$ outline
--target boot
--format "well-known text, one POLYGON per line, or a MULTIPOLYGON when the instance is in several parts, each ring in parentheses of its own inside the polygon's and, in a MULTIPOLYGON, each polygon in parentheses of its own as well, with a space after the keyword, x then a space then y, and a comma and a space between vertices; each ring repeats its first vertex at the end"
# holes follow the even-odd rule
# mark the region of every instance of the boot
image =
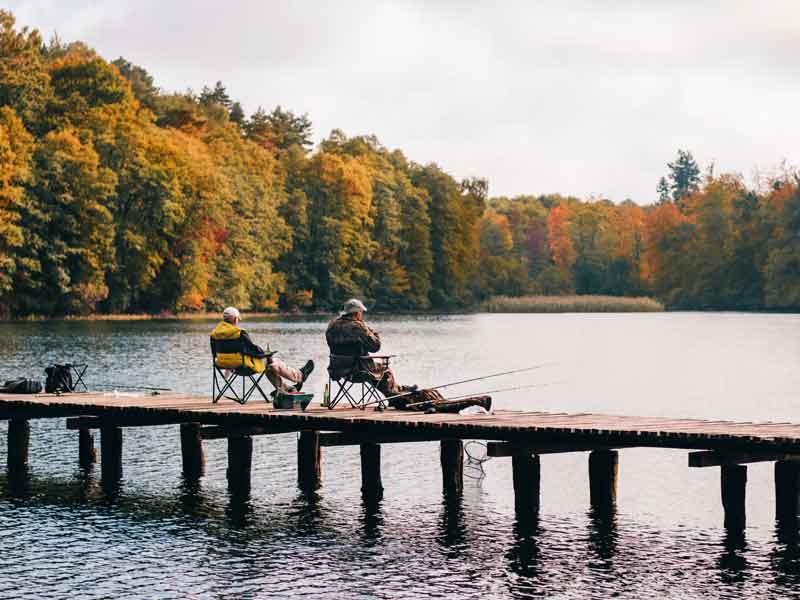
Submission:
POLYGON ((301 382, 296 383, 292 390, 297 392, 301 391, 303 384, 307 379, 311 373, 314 369, 314 364, 313 360, 308 360, 303 367, 299 369, 302 375, 302 379, 301 382))

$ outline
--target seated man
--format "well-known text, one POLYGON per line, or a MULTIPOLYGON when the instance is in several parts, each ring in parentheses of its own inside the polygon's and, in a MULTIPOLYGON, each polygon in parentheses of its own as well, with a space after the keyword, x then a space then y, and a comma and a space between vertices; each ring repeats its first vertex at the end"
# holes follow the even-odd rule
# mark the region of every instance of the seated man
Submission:
MULTIPOLYGON (((244 347, 244 362, 246 367, 257 373, 265 372, 267 378, 277 390, 291 392, 300 390, 303 384, 313 370, 314 364, 312 360, 308 360, 302 368, 298 369, 290 367, 280 360, 267 353, 260 347, 252 342, 247 332, 239 326, 241 319, 239 310, 233 307, 227 307, 223 313, 223 319, 214 329, 211 334, 211 338, 215 340, 226 340, 241 339, 244 347), (287 379, 296 384, 293 386, 287 386, 283 379, 287 379)), ((241 356, 237 355, 235 362, 241 361, 241 356)), ((222 362, 218 354, 218 362, 222 362)))
MULTIPOLYGON (((367 309, 360 300, 352 299, 345 303, 341 315, 329 323, 326 332, 326 340, 332 355, 348 358, 337 365, 336 358, 332 358, 330 368, 332 377, 340 377, 346 374, 352 366, 352 358, 364 356, 371 352, 380 351, 381 343, 378 333, 371 329, 363 320, 363 314, 367 309)), ((415 392, 417 386, 398 386, 391 370, 369 358, 363 358, 360 365, 371 375, 371 382, 386 398, 407 392, 415 392)), ((392 406, 403 406, 411 400, 412 394, 388 402, 392 406)))

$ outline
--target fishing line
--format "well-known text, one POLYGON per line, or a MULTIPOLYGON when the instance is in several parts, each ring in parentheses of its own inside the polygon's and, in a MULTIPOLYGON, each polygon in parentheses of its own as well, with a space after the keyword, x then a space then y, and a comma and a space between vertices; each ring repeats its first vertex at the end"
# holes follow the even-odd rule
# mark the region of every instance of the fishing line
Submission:
POLYGON ((459 400, 468 398, 479 395, 486 395, 496 393, 500 393, 525 389, 544 387, 566 383, 566 381, 558 381, 554 382, 531 384, 497 389, 482 391, 455 397, 453 398, 449 398, 446 400, 459 400))
MULTIPOLYGON (((526 372, 557 364, 558 363, 548 362, 528 367, 481 376, 442 384, 435 386, 401 393, 383 398, 380 402, 387 402, 391 400, 412 395, 419 392, 436 390, 444 388, 501 376, 519 373, 526 372)), ((379 402, 377 399, 363 404, 365 406, 379 402)))

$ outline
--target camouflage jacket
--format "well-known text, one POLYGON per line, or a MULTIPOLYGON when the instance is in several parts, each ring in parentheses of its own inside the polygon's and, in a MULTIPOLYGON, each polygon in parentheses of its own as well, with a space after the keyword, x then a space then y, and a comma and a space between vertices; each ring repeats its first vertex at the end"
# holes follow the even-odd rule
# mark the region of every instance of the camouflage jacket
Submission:
POLYGON ((351 356, 362 356, 371 352, 377 352, 381 346, 380 336, 362 321, 355 320, 352 315, 343 315, 329 323, 326 332, 326 340, 332 354, 351 356))

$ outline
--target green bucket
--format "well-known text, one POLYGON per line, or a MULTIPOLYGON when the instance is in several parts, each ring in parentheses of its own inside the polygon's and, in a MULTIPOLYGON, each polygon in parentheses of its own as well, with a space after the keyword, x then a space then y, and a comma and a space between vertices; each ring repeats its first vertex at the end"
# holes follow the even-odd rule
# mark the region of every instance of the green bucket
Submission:
POLYGON ((276 393, 273 403, 275 409, 295 410, 297 409, 304 410, 309 405, 313 398, 313 393, 292 392, 280 392, 276 393))

